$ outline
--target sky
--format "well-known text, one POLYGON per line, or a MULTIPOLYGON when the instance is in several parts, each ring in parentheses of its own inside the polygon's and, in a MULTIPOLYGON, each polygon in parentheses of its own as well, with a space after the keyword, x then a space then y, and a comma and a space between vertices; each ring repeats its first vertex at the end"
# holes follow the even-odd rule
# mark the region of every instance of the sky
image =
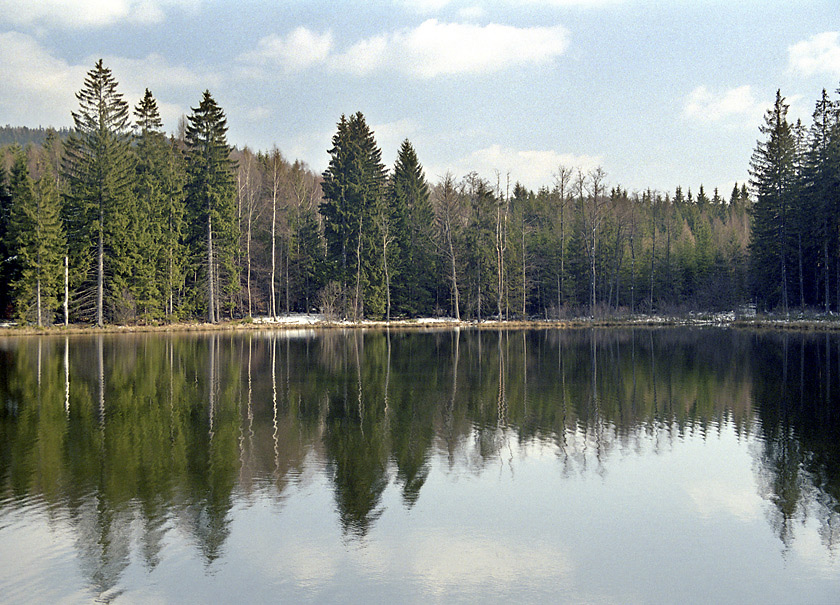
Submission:
POLYGON ((227 114, 229 143, 259 151, 277 147, 287 159, 304 161, 318 173, 327 167, 332 135, 341 116, 361 111, 373 130, 386 166, 393 166, 400 143, 410 139, 431 182, 450 172, 458 179, 472 170, 502 188, 518 181, 533 189, 552 184, 559 165, 587 171, 602 167, 608 187, 619 186, 632 191, 716 188, 727 198, 734 183, 746 182, 762 119, 779 89, 790 105, 789 119, 807 124, 823 87, 833 95, 840 85, 840 7, 835 0, 495 0, 371 0, 362 2, 287 0, 0 0, 0 125, 69 127, 85 75, 101 57, 133 108, 148 87, 159 102, 166 132, 175 132, 179 118, 197 105, 207 89, 227 114))

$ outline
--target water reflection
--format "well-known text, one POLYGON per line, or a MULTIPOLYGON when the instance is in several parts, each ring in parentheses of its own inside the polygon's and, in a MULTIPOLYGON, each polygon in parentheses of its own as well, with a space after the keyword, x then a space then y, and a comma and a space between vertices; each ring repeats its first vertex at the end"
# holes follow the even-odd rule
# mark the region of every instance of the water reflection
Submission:
POLYGON ((756 363, 766 368, 776 368, 777 372, 769 373, 755 387, 762 427, 763 447, 757 462, 761 488, 764 496, 775 505, 770 513, 770 521, 783 543, 790 548, 797 524, 805 523, 810 516, 818 521, 821 540, 826 548, 833 549, 840 543, 840 421, 838 402, 838 385, 840 381, 837 365, 840 360, 840 340, 827 334, 806 339, 784 334, 771 337, 774 346, 763 347, 756 351, 756 363))
MULTIPOLYGON (((236 508, 267 495, 281 507, 291 487, 313 482, 312 469, 328 482, 344 541, 365 541, 387 509, 386 489, 395 485, 403 508, 409 511, 423 498, 436 458, 445 461, 443 471, 460 476, 479 475, 490 468, 515 475, 515 459, 527 446, 554 453, 565 477, 609 476, 612 462, 629 452, 658 456, 686 440, 731 431, 750 444, 760 495, 771 504, 764 513, 784 547, 792 549, 799 527, 816 521, 823 548, 833 552, 840 538, 840 339, 832 335, 755 334, 716 330, 505 331, 452 330, 415 333, 396 331, 264 332, 178 336, 140 335, 6 339, 0 343, 0 532, 14 514, 35 507, 72 525, 77 559, 92 593, 107 601, 121 596, 120 579, 136 556, 147 571, 156 569, 172 532, 185 534, 208 570, 225 557, 236 508)), ((688 493, 704 506, 714 505, 714 496, 699 488, 688 493)), ((720 504, 738 510, 731 499, 720 504)))

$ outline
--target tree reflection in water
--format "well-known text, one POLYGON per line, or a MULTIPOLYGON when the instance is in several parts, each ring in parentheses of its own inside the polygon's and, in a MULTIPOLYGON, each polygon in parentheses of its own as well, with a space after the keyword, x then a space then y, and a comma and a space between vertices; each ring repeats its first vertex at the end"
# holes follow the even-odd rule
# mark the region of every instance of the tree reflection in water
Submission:
POLYGON ((281 503, 289 487, 307 481, 307 469, 320 468, 332 486, 337 517, 347 540, 365 538, 385 511, 384 493, 391 483, 398 487, 403 507, 412 508, 422 497, 434 457, 473 473, 510 459, 512 443, 539 443, 554 450, 566 474, 604 473, 615 452, 640 450, 646 441, 665 449, 688 433, 707 435, 731 424, 740 435, 759 435, 754 464, 773 529, 788 548, 796 536, 797 525, 816 518, 825 548, 835 549, 840 535, 840 340, 837 336, 678 329, 543 331, 454 330, 445 331, 250 332, 246 334, 74 336, 0 340, 0 489, 4 509, 21 506, 34 497, 73 523, 79 559, 95 593, 111 599, 130 558, 133 540, 138 538, 142 562, 151 570, 158 564, 168 531, 186 532, 208 567, 224 556, 234 502, 267 493, 281 503))
POLYGON ((762 495, 775 505, 770 511, 770 521, 783 543, 789 548, 792 544, 797 524, 804 524, 810 516, 820 523, 820 536, 825 546, 833 550, 840 544, 840 422, 840 374, 835 366, 840 360, 840 340, 830 334, 806 337, 784 333, 765 337, 771 346, 754 347, 753 360, 756 368, 764 368, 763 379, 754 386, 759 418, 761 422, 763 450, 758 457, 757 463, 762 495), (837 347, 837 354, 832 360, 832 347, 837 347))

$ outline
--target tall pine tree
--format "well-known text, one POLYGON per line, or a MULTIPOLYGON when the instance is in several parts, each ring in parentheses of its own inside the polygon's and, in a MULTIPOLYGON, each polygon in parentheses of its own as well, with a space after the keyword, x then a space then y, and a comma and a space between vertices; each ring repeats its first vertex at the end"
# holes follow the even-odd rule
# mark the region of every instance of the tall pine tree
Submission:
POLYGON ((74 129, 67 141, 64 168, 69 187, 65 216, 74 270, 78 310, 83 319, 93 315, 96 325, 103 326, 106 316, 106 305, 112 316, 123 318, 129 303, 127 285, 132 268, 130 258, 134 243, 127 237, 130 233, 129 213, 134 167, 130 148, 129 107, 117 89, 118 84, 100 59, 86 77, 82 90, 76 94, 79 104, 79 110, 73 113, 74 129))
POLYGON ((8 175, 4 166, 0 163, 0 317, 7 317, 11 314, 12 308, 11 285, 15 277, 15 262, 11 253, 13 233, 10 228, 11 206, 12 200, 8 185, 8 175))
POLYGON ((325 198, 319 209, 324 218, 324 226, 327 245, 327 262, 334 268, 333 279, 340 283, 344 299, 344 315, 348 314, 348 299, 352 300, 354 320, 368 315, 373 317, 382 316, 385 310, 385 295, 382 235, 382 222, 386 177, 386 171, 381 161, 381 153, 363 115, 359 112, 348 118, 342 116, 338 124, 338 131, 333 137, 330 163, 323 176, 322 191, 325 198))
POLYGON ((194 262, 203 265, 204 273, 192 284, 196 289, 203 288, 206 293, 205 314, 210 323, 217 322, 223 309, 232 315, 234 296, 239 287, 238 269, 235 259, 239 236, 236 218, 236 192, 234 176, 234 162, 230 159, 231 149, 227 142, 227 122, 223 111, 206 90, 200 103, 189 116, 185 134, 187 179, 187 199, 193 230, 191 240, 194 262))
POLYGON ((814 265, 820 269, 817 281, 822 283, 821 292, 817 293, 814 303, 821 298, 826 314, 830 309, 832 270, 837 262, 838 234, 838 221, 837 214, 840 204, 838 198, 839 186, 834 157, 836 152, 835 145, 837 123, 835 103, 830 99, 824 88, 813 113, 813 122, 808 134, 807 150, 803 151, 804 165, 801 171, 801 203, 806 212, 801 212, 803 220, 802 230, 806 233, 807 245, 816 249, 812 257, 815 261, 814 265))
POLYGON ((780 306, 786 315, 789 310, 788 292, 791 266, 790 259, 791 244, 790 237, 790 221, 796 183, 796 143, 792 129, 787 120, 788 105, 778 90, 775 102, 765 115, 765 123, 759 129, 766 139, 759 141, 751 159, 751 180, 756 193, 756 201, 753 212, 753 229, 750 245, 753 281, 753 291, 763 307, 780 306))
POLYGON ((391 277, 392 297, 394 307, 410 315, 427 314, 433 310, 435 299, 435 278, 434 253, 432 246, 434 215, 430 200, 429 188, 415 150, 408 140, 403 140, 389 183, 388 198, 388 216, 394 243, 389 249, 389 266, 391 277))
POLYGON ((60 201, 53 173, 43 150, 38 160, 39 179, 34 183, 28 171, 26 158, 21 151, 17 154, 12 173, 11 186, 12 203, 10 220, 11 230, 14 234, 13 252, 17 259, 20 273, 13 285, 17 317, 23 321, 34 321, 39 327, 53 323, 54 313, 59 305, 59 297, 63 283, 63 262, 66 244, 60 216, 60 201))
POLYGON ((147 88, 144 96, 135 108, 135 152, 137 159, 135 185, 136 206, 133 214, 138 224, 134 284, 135 295, 140 313, 152 319, 174 314, 175 296, 182 282, 183 253, 181 240, 184 212, 183 173, 177 150, 164 134, 156 100, 147 88))

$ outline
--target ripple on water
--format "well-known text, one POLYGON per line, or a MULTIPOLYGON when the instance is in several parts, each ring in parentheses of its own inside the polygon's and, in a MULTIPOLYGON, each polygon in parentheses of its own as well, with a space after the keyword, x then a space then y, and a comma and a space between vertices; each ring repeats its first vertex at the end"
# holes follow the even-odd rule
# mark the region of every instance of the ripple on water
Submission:
POLYGON ((56 514, 60 509, 36 495, 23 497, 4 497, 2 501, 2 514, 0 518, 0 565, 14 572, 6 574, 2 589, 2 602, 8 603, 84 602, 90 598, 79 575, 76 557, 74 528, 65 514, 56 514))

